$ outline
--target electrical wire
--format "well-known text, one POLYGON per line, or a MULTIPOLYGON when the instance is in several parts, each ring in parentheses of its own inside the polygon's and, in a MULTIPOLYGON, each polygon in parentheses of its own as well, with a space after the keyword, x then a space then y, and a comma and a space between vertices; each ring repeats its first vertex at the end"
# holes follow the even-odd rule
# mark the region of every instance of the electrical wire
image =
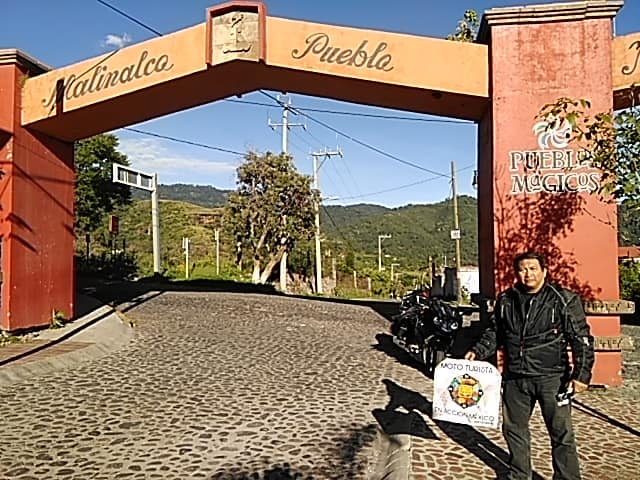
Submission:
MULTIPOLYGON (((450 120, 417 118, 404 116, 384 115, 349 112, 335 110, 291 107, 289 105, 290 110, 301 115, 341 136, 375 152, 401 163, 436 175, 435 177, 411 184, 368 194, 353 196, 344 198, 361 198, 404 188, 440 178, 450 178, 450 176, 421 166, 402 159, 385 151, 349 135, 337 129, 322 121, 316 119, 305 112, 325 113, 372 118, 380 118, 398 120, 408 120, 438 123, 472 124, 472 122, 450 120)), ((235 155, 243 156, 244 153, 224 148, 209 145, 128 127, 124 130, 189 145, 235 155)), ((164 36, 161 32, 103 0, 96 0, 97 2, 158 36, 164 36)), ((250 104, 270 107, 272 105, 260 102, 226 99, 228 102, 250 104)), ((283 102, 261 89, 259 92, 283 107, 285 106, 283 102)), ((94 69, 101 63, 115 54, 117 50, 86 71, 83 75, 94 69)), ((316 137, 310 134, 315 140, 319 141, 316 137)))
POLYGON ((349 240, 343 233, 338 226, 329 213, 327 208, 324 205, 320 204, 321 207, 327 217, 337 233, 343 240, 346 243, 350 250, 355 251, 355 249, 349 240))
MULTIPOLYGON (((282 101, 260 89, 260 93, 271 99, 282 107, 286 107, 295 113, 297 112, 301 115, 318 124, 351 141, 382 155, 392 159, 398 162, 441 177, 449 178, 449 175, 426 168, 398 157, 349 135, 331 126, 325 122, 318 120, 297 108, 286 106, 282 101)), ((131 21, 159 36, 163 36, 163 34, 150 26, 132 16, 103 0, 96 0, 97 2, 121 15, 131 21)), ((232 153, 239 154, 239 153, 213 147, 215 149, 232 153)), ((180 141, 179 139, 171 138, 166 138, 173 141, 180 141)), ((204 145, 191 142, 190 143, 201 147, 204 145)), ((336 111, 326 111, 329 112, 336 113, 336 111)), ((206 146, 203 148, 208 148, 211 146, 206 146)), ((311 111, 311 109, 306 110, 311 111)))
MULTIPOLYGON (((422 184, 430 182, 436 180, 438 180, 442 177, 429 177, 429 178, 407 184, 394 187, 387 189, 354 196, 346 197, 342 197, 337 200, 349 200, 361 198, 369 197, 384 193, 387 193, 400 190, 422 184)), ((475 165, 470 165, 458 170, 459 172, 467 170, 473 167, 475 165)))
POLYGON ((221 152, 240 156, 244 156, 245 153, 220 147, 213 146, 206 144, 198 142, 191 141, 147 131, 135 128, 125 127, 121 129, 124 130, 153 137, 180 143, 207 149, 221 152))
MULTIPOLYGON (((96 0, 97 2, 123 16, 129 20, 150 31, 159 36, 163 36, 163 34, 133 17, 127 14, 114 6, 103 0, 96 0)), ((117 49, 106 55, 86 70, 77 76, 75 80, 76 82, 83 77, 94 70, 103 63, 118 53, 122 49, 117 49)), ((56 107, 57 102, 53 102, 50 109, 49 114, 51 114, 56 107)), ((61 92, 63 95, 66 88, 66 85, 63 85, 63 89, 61 92)), ((55 100, 59 100, 58 96, 55 100)))
POLYGON ((392 192, 400 190, 429 182, 440 179, 440 177, 429 177, 429 178, 408 184, 398 186, 387 189, 377 191, 354 196, 344 197, 339 198, 338 200, 349 200, 369 197, 378 195, 380 194, 392 192))
MULTIPOLYGON (((388 158, 411 167, 445 178, 450 178, 450 175, 426 168, 419 165, 400 158, 383 150, 369 144, 343 132, 322 121, 317 119, 306 113, 299 111, 294 107, 288 106, 289 110, 296 111, 301 115, 318 124, 349 140, 388 158)), ((286 105, 274 96, 269 94, 263 90, 259 90, 261 94, 263 94, 283 107, 286 105)))
MULTIPOLYGON (((414 121, 428 123, 442 123, 466 125, 474 125, 474 122, 462 120, 438 119, 404 116, 400 115, 374 114, 358 112, 351 112, 340 110, 324 109, 304 107, 295 107, 297 111, 349 116, 380 119, 414 121)), ((262 102, 236 99, 223 99, 227 102, 267 107, 273 107, 272 104, 262 102)))
POLYGON ((123 11, 103 0, 96 0, 97 2, 110 9, 123 16, 129 20, 142 27, 153 33, 158 36, 164 36, 162 33, 139 20, 129 15, 123 11))

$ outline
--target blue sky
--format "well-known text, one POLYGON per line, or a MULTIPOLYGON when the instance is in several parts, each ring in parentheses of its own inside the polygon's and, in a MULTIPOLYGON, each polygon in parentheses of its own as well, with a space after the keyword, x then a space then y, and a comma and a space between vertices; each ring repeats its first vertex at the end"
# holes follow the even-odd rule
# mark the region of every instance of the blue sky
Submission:
MULTIPOLYGON (((306 129, 291 127, 289 149, 302 173, 311 173, 311 151, 339 147, 344 155, 326 160, 320 171, 321 188, 327 204, 373 203, 393 207, 408 204, 437 202, 450 195, 449 169, 451 161, 455 161, 459 171, 458 189, 460 193, 475 195, 471 180, 476 163, 476 127, 473 123, 358 105, 299 95, 290 95, 294 107, 404 117, 409 119, 386 119, 308 112, 313 117, 354 138, 403 160, 443 174, 437 176, 407 165, 366 148, 300 116, 290 116, 292 123, 306 123, 306 129)), ((94 0, 3 0, 0 48, 18 48, 54 68, 74 63, 134 43, 153 38, 154 34, 94 0)), ((314 1, 292 0, 266 0, 269 15, 333 24, 444 38, 453 29, 467 7, 481 12, 494 7, 521 5, 524 1, 502 0, 437 1, 433 0, 330 0, 314 1)), ((221 101, 132 126, 159 134, 242 152, 248 149, 281 151, 281 130, 268 128, 268 120, 281 123, 281 108, 221 101)), ((161 183, 187 183, 212 185, 218 188, 231 189, 235 187, 235 170, 242 157, 121 130, 115 132, 121 140, 121 151, 129 156, 132 165, 145 171, 159 173, 161 183)), ((110 4, 163 34, 167 34, 204 21, 206 9, 218 3, 212 0, 106 0, 110 4)), ((627 0, 616 21, 618 35, 640 31, 640 0, 627 0)), ((258 91, 242 97, 242 101, 274 103, 258 91)), ((553 3, 548 0, 530 3, 553 3)))

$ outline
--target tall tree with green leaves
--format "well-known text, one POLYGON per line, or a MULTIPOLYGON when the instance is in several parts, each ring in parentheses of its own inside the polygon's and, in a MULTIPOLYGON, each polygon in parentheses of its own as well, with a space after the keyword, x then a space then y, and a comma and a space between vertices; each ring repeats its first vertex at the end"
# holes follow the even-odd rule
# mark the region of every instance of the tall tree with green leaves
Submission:
POLYGON ((632 208, 627 202, 622 202, 619 206, 618 214, 619 245, 623 246, 640 245, 640 215, 637 209, 632 208))
POLYGON ((447 40, 466 42, 473 42, 477 35, 480 23, 478 13, 474 10, 469 9, 465 11, 462 19, 458 23, 455 32, 446 36, 447 40))
MULTIPOLYGON (((571 136, 570 141, 577 145, 582 151, 584 161, 599 169, 602 173, 601 178, 601 193, 604 197, 611 198, 624 205, 625 210, 632 210, 637 213, 640 208, 640 107, 636 103, 629 108, 618 112, 591 112, 591 102, 587 99, 577 99, 561 97, 554 102, 543 106, 537 117, 546 122, 550 130, 567 122, 571 127, 571 136)), ((640 90, 634 89, 632 96, 640 99, 640 90)))
POLYGON ((241 258, 250 255, 253 261, 252 282, 265 284, 285 252, 291 251, 297 241, 312 238, 314 230, 314 207, 319 195, 311 189, 311 179, 297 171, 290 156, 285 154, 247 152, 244 163, 237 168, 238 182, 237 190, 230 194, 225 209, 225 224, 234 236, 241 258))
POLYGON ((77 142, 74 147, 75 157, 76 181, 76 233, 88 233, 93 231, 104 223, 106 215, 113 213, 117 207, 131 204, 131 192, 129 186, 112 182, 112 169, 113 163, 129 165, 128 158, 117 150, 119 142, 117 136, 110 134, 102 134, 77 142))

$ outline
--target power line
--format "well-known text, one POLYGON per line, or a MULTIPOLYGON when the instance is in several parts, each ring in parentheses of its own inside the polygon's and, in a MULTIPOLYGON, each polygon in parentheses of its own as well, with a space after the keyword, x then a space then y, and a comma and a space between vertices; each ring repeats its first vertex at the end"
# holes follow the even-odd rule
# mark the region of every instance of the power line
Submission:
MULTIPOLYGON (((99 3, 123 16, 133 22, 137 24, 159 36, 163 36, 163 34, 149 26, 111 5, 103 0, 95 0, 99 3)), ((83 77, 97 68, 97 67, 120 51, 120 49, 116 49, 99 60, 86 70, 76 77, 76 81, 83 77)), ((57 107, 55 101, 51 106, 50 113, 57 107)), ((65 85, 61 93, 66 89, 67 85, 65 85)), ((56 100, 60 100, 59 96, 56 100)))
POLYGON ((338 226, 329 213, 327 208, 323 205, 321 204, 320 206, 323 210, 325 214, 335 229, 338 234, 352 251, 355 251, 355 249, 349 240, 342 232, 338 226))
MULTIPOLYGON (((357 139, 321 121, 314 118, 305 112, 327 113, 362 117, 401 120, 409 120, 438 123, 472 124, 470 122, 436 119, 426 119, 401 116, 370 114, 323 109, 303 108, 290 108, 293 113, 297 112, 331 131, 375 152, 401 163, 433 174, 439 177, 449 178, 449 176, 402 159, 398 157, 357 139)), ((162 135, 133 128, 123 128, 126 130, 141 134, 207 149, 243 156, 243 153, 223 148, 162 135)), ((96 0, 97 2, 160 37, 164 36, 161 32, 103 0, 96 0)), ((227 99, 229 102, 251 104, 269 107, 269 104, 239 100, 227 99)), ((282 106, 283 102, 260 89, 261 93, 282 106)), ((107 59, 105 58, 85 72, 85 74, 107 59)), ((436 179, 433 178, 412 184, 413 185, 436 179)), ((376 193, 383 193, 399 189, 399 188, 382 191, 376 193)), ((364 195, 345 198, 358 198, 364 195)), ((107 58, 116 53, 117 50, 111 54, 107 58)), ((318 139, 312 136, 316 141, 318 139)))
MULTIPOLYGON (((338 169, 335 162, 330 162, 327 166, 325 172, 324 172, 336 189, 337 191, 337 183, 333 180, 333 176, 331 172, 333 170, 336 174, 340 184, 343 187, 341 191, 342 191, 344 195, 352 195, 353 193, 347 184, 344 177, 338 169)), ((346 166, 349 162, 341 162, 342 165, 346 166)))
POLYGON ((110 9, 123 16, 129 20, 144 28, 158 36, 163 36, 163 34, 148 25, 137 19, 129 15, 123 11, 110 4, 103 0, 96 0, 97 2, 110 9))
MULTIPOLYGON (((337 134, 342 136, 356 143, 377 153, 392 159, 398 162, 433 174, 442 177, 449 178, 448 175, 432 170, 402 159, 398 157, 351 136, 333 127, 322 121, 318 120, 296 108, 289 108, 293 112, 299 112, 300 114, 337 134)), ((132 16, 103 0, 96 0, 97 2, 121 15, 129 20, 159 36, 163 36, 163 34, 150 26, 132 16)), ((240 155, 240 153, 216 147, 212 147, 203 144, 189 143, 198 146, 240 155)), ((260 89, 260 93, 266 96, 281 106, 285 107, 282 101, 260 89)), ((162 138, 165 138, 169 140, 181 142, 180 139, 165 137, 145 132, 145 133, 162 138)), ((325 113, 337 113, 337 111, 328 111, 325 113)), ((309 111, 318 110, 320 109, 307 109, 309 111)), ((368 116, 366 113, 360 116, 368 116)), ((187 143, 187 140, 182 143, 187 143)))
MULTIPOLYGON (((374 118, 383 119, 398 120, 417 121, 429 123, 446 123, 468 125, 473 125, 473 122, 461 120, 433 119, 428 119, 416 117, 412 117, 397 115, 388 115, 351 112, 327 109, 307 108, 296 108, 296 110, 302 111, 340 115, 374 118)), ((164 36, 164 34, 138 19, 132 16, 103 0, 96 0, 97 2, 158 36, 164 36)), ((226 102, 239 103, 269 107, 273 105, 260 102, 235 99, 225 99, 226 102)))
POLYGON ((245 153, 240 152, 220 147, 213 146, 206 144, 191 141, 146 131, 130 127, 126 127, 121 129, 123 130, 130 131, 136 133, 172 141, 174 142, 181 143, 207 149, 235 155, 244 156, 245 153))
MULTIPOLYGON (((103 63, 107 60, 112 57, 121 50, 118 49, 106 55, 86 70, 80 74, 76 77, 76 81, 80 79, 92 71, 103 63)), ((53 112, 57 105, 58 101, 63 100, 65 91, 68 85, 65 85, 64 81, 62 90, 56 92, 56 101, 52 103, 49 113, 50 114, 53 112)))
MULTIPOLYGON (((339 110, 323 109, 303 107, 296 107, 296 110, 303 112, 308 112, 329 114, 351 116, 370 118, 394 120, 398 120, 415 121, 427 123, 444 123, 466 125, 474 125, 474 122, 461 120, 435 119, 431 119, 398 115, 376 114, 357 112, 351 112, 339 110)), ((273 107, 272 104, 262 102, 236 99, 223 99, 227 102, 267 107, 273 107)))
MULTIPOLYGON (((150 31, 159 36, 163 36, 163 34, 126 13, 103 0, 96 0, 97 2, 123 16, 129 20, 150 31)), ((83 77, 97 68, 97 67, 120 51, 120 49, 117 49, 102 58, 93 65, 76 77, 76 81, 83 77)), ((55 108, 57 103, 53 103, 49 112, 50 114, 55 108)), ((64 85, 62 92, 62 94, 68 85, 64 85)), ((61 98, 55 98, 58 100, 61 98)))
POLYGON ((440 177, 429 177, 429 178, 408 184, 368 193, 354 196, 346 197, 339 198, 339 200, 347 200, 363 198, 391 192, 400 190, 429 182, 440 179, 440 177))
POLYGON ((311 150, 317 147, 317 145, 313 146, 315 145, 312 144, 305 138, 301 135, 295 131, 290 132, 296 137, 306 144, 310 149, 311 150))
MULTIPOLYGON (((299 111, 293 107, 292 110, 296 111, 310 120, 353 142, 398 162, 426 172, 445 178, 450 178, 450 175, 428 169, 419 165, 400 158, 383 150, 355 138, 329 125, 325 122, 318 120, 306 113, 299 111)), ((259 91, 261 93, 281 105, 281 103, 278 99, 262 90, 259 91)))
MULTIPOLYGON (((408 184, 398 186, 387 189, 360 195, 347 197, 342 197, 337 200, 348 200, 361 198, 373 196, 384 193, 387 193, 400 190, 429 182, 440 179, 440 177, 429 177, 429 178, 408 184)), ((459 169, 458 172, 466 170, 473 167, 473 164, 462 169, 459 169)))

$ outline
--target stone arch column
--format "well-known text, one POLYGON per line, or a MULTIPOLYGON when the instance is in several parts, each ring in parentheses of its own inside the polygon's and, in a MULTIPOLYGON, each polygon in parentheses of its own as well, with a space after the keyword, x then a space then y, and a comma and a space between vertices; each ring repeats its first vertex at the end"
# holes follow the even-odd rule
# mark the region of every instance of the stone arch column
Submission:
MULTIPOLYGON (((615 203, 603 201, 592 191, 598 188, 597 173, 593 168, 576 166, 579 160, 575 145, 566 142, 565 133, 561 128, 549 136, 535 118, 541 107, 561 97, 586 98, 591 101, 593 111, 610 111, 613 105, 612 84, 612 19, 624 2, 595 0, 582 2, 493 9, 485 12, 478 39, 489 45, 490 107, 479 124, 479 221, 481 289, 485 295, 493 296, 513 282, 512 260, 516 253, 535 248, 548 256, 552 278, 565 286, 577 290, 585 300, 617 299, 619 295, 617 256, 617 209, 615 203)), ((597 352, 593 383, 612 385, 620 384, 621 353, 597 352)), ((594 336, 620 335, 619 317, 589 316, 594 336)))
POLYGON ((75 302, 74 248, 74 191, 75 177, 73 161, 73 143, 61 141, 27 129, 21 126, 22 89, 27 78, 45 72, 49 68, 17 50, 0 50, 0 220, 2 285, 0 295, 0 329, 11 331, 49 325, 54 309, 69 317, 74 316, 75 302))

